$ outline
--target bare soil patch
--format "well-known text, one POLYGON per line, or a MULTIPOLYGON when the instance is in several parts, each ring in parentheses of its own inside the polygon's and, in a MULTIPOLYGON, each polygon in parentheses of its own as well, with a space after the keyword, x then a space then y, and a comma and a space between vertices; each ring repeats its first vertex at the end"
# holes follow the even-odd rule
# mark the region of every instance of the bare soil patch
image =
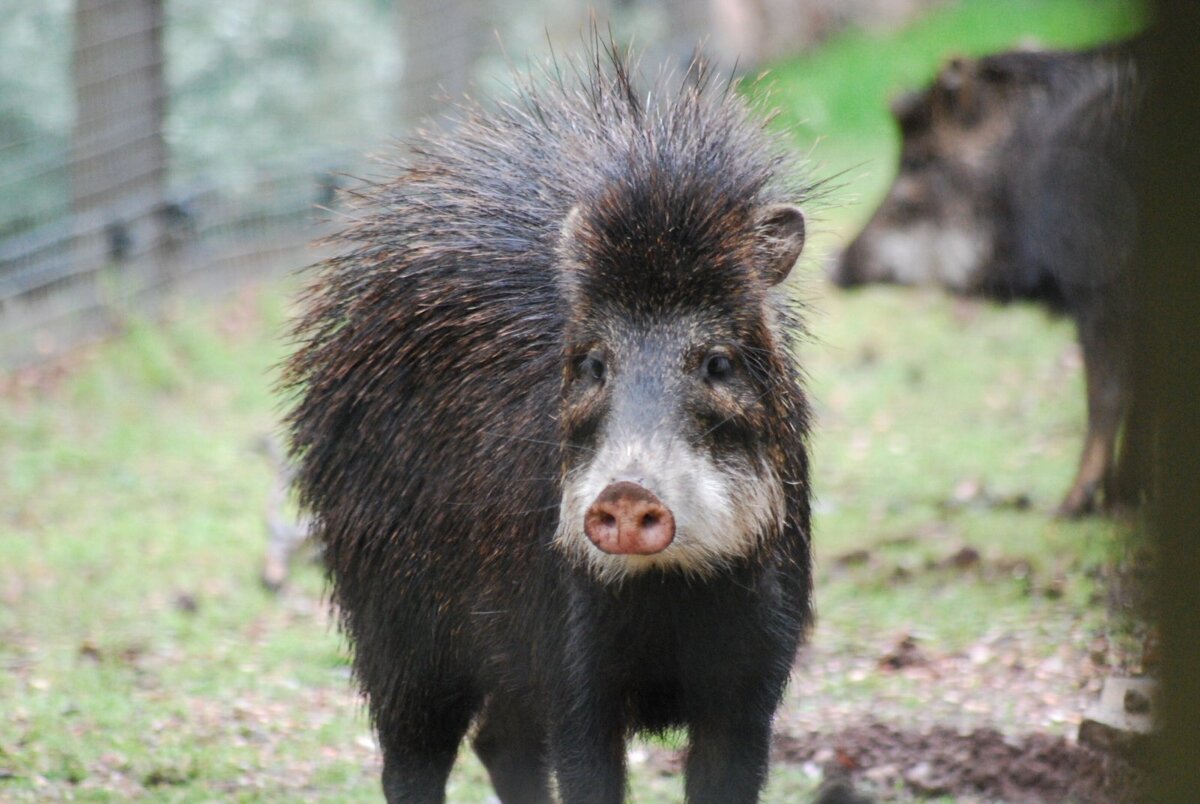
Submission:
POLYGON ((1043 802, 1056 801, 1118 802, 1134 800, 1139 773, 1126 759, 1090 749, 1061 737, 1035 733, 1014 738, 988 727, 963 733, 941 725, 926 731, 909 731, 877 722, 867 722, 830 734, 779 736, 775 749, 775 761, 816 766, 827 780, 846 779, 862 792, 905 792, 918 797, 954 796, 958 801, 1043 802))

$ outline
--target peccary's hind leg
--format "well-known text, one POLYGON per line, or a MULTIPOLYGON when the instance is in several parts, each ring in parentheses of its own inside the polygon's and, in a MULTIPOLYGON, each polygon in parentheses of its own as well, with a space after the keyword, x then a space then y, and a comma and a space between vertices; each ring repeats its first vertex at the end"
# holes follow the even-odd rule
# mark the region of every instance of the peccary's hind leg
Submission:
POLYGON ((1113 512, 1122 512, 1136 508, 1151 490, 1153 459, 1152 429, 1147 418, 1147 406, 1133 393, 1128 412, 1125 417, 1120 450, 1110 486, 1106 491, 1106 505, 1113 512))
POLYGON ((468 728, 475 709, 474 701, 461 696, 440 696, 437 691, 425 689, 419 701, 397 706, 394 715, 380 721, 379 733, 383 756, 383 791, 388 802, 404 802, 408 804, 440 804, 445 801, 445 786, 460 744, 468 728))
POLYGON ((474 741, 474 749, 487 769, 495 791, 503 804, 549 804, 552 800, 546 749, 546 740, 544 727, 520 708, 494 697, 485 706, 478 733, 474 741))
POLYGON ((1087 431, 1076 477, 1058 510, 1060 516, 1075 517, 1094 511, 1097 495, 1112 484, 1113 459, 1117 435, 1128 406, 1127 368, 1121 332, 1115 324, 1098 317, 1099 321, 1088 318, 1079 321, 1079 332, 1083 355, 1087 393, 1087 431))

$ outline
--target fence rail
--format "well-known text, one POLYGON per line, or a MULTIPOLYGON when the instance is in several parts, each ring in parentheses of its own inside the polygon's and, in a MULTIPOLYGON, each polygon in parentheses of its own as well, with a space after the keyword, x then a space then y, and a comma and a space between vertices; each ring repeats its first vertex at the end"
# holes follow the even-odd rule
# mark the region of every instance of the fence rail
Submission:
POLYGON ((200 188, 170 197, 165 203, 126 208, 127 216, 116 218, 95 213, 67 216, 0 241, 0 365, 13 365, 44 359, 123 322, 129 315, 155 311, 172 291, 218 292, 252 278, 295 269, 319 259, 324 252, 311 244, 334 228, 332 207, 334 179, 325 171, 264 179, 249 191, 234 194, 218 188, 200 188))

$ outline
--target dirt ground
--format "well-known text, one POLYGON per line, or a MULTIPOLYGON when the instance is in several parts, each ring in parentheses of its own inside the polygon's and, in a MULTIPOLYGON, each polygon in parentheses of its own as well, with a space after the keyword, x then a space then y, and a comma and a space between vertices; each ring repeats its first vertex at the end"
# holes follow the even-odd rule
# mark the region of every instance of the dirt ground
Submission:
MULTIPOLYGON (((1104 750, 1078 743, 1078 728, 1109 675, 1141 675, 1153 670, 1153 640, 1139 629, 1139 639, 1117 645, 1068 621, 1056 647, 1047 655, 1044 632, 999 627, 964 650, 941 654, 925 647, 918 635, 904 634, 872 655, 847 650, 817 630, 799 655, 787 698, 777 717, 772 768, 797 767, 822 788, 817 800, 823 804, 861 804, 869 801, 947 798, 960 802, 1121 802, 1139 800, 1138 789, 1146 776, 1136 757, 1115 748, 1104 750), (859 695, 846 684, 867 683, 871 693, 859 695)), ((667 775, 682 772, 681 752, 652 751, 647 761, 667 775)), ((937 569, 955 572, 980 570, 978 555, 954 553, 937 569)), ((853 564, 865 559, 856 555, 840 558, 853 564)), ((1128 582, 1114 577, 1109 586, 1128 582)))
MULTIPOLYGON (((777 722, 772 764, 776 772, 783 766, 796 766, 822 787, 822 804, 949 797, 958 802, 1120 802, 1136 800, 1142 773, 1129 756, 1082 745, 1075 739, 1076 728, 1102 681, 1103 671, 1087 656, 1068 649, 1060 657, 1029 667, 1022 662, 1018 645, 997 656, 993 648, 982 644, 963 656, 925 657, 912 640, 904 640, 897 651, 881 657, 878 667, 924 690, 936 689, 927 708, 915 719, 912 710, 880 701, 872 705, 833 707, 815 715, 802 704, 803 697, 863 663, 822 654, 821 647, 809 648, 799 664, 789 696, 777 722), (1028 729, 1003 731, 990 724, 1012 722, 1015 712, 1028 729)), ((682 771, 680 752, 653 751, 647 761, 666 775, 682 771)))
POLYGON ((845 801, 848 789, 901 792, 920 797, 954 796, 958 801, 1042 802, 1053 801, 1122 801, 1134 797, 1137 773, 1124 758, 1096 751, 1060 737, 1037 733, 1011 738, 992 728, 978 728, 965 733, 940 725, 927 731, 905 730, 870 721, 832 733, 779 738, 775 750, 776 761, 816 765, 827 781, 823 801, 845 801), (841 799, 833 797, 833 789, 840 791, 841 799))

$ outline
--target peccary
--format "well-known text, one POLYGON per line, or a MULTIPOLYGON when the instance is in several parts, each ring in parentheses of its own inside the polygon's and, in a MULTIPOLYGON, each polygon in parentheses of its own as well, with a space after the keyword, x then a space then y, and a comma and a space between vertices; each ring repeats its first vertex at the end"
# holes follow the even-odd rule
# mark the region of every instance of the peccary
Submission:
POLYGON ((1137 218, 1130 181, 1131 134, 1141 92, 1135 56, 1140 44, 1131 42, 1084 51, 1011 51, 976 60, 952 59, 925 90, 902 97, 892 107, 903 137, 899 173, 889 193, 865 228, 840 256, 830 277, 843 288, 865 283, 938 284, 954 292, 1001 300, 1034 300, 1075 319, 1082 348, 1087 381, 1088 429, 1077 475, 1059 510, 1073 516, 1092 509, 1102 489, 1108 502, 1136 502, 1144 474, 1137 457, 1123 454, 1119 473, 1114 460, 1118 431, 1131 410, 1129 347, 1134 315, 1129 262, 1137 218))
POLYGON ((805 219, 794 203, 810 197, 812 185, 796 179, 784 153, 732 91, 697 69, 682 88, 659 95, 640 91, 626 56, 606 47, 572 70, 525 83, 515 101, 470 113, 457 130, 417 138, 395 179, 369 189, 346 237, 353 249, 323 266, 309 290, 284 382, 294 395, 289 422, 301 501, 311 512, 355 665, 383 751, 383 790, 392 801, 440 801, 459 744, 474 722, 474 745, 502 801, 595 802, 620 801, 625 789, 625 739, 634 732, 687 728, 686 785, 689 802, 754 801, 767 775, 770 724, 810 615, 808 406, 792 351, 798 316, 781 286, 803 249, 805 219))

